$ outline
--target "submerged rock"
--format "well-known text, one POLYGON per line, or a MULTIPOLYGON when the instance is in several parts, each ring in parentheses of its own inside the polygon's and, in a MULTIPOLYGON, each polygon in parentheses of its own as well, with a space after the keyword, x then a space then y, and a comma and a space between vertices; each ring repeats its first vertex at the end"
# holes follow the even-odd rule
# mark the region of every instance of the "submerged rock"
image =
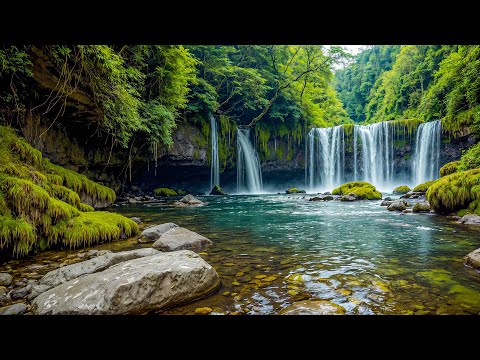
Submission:
POLYGON ((0 273, 0 286, 8 286, 12 283, 12 279, 13 279, 11 275, 7 273, 0 273))
POLYGON ((205 203, 198 199, 193 196, 194 195, 189 194, 185 196, 180 200, 175 202, 174 205, 178 207, 195 206, 201 206, 205 204, 205 203))
POLYGON ((19 303, 1 308, 0 309, 0 315, 21 315, 26 312, 27 308, 28 307, 24 304, 22 303, 19 303))
POLYGON ((175 227, 164 233, 153 245, 153 247, 162 251, 167 252, 180 250, 184 250, 203 251, 207 247, 213 244, 211 240, 199 234, 184 228, 180 227, 175 227))
POLYGON ((111 253, 96 257, 92 259, 73 264, 51 271, 41 278, 40 285, 47 285, 51 287, 54 287, 83 275, 89 274, 102 271, 116 264, 133 259, 150 256, 158 254, 157 250, 149 248, 135 250, 111 253))
POLYGON ((321 195, 309 199, 308 201, 330 201, 334 199, 334 197, 330 195, 321 195))
POLYGON ((401 200, 396 200, 391 203, 387 208, 390 211, 402 211, 406 209, 406 203, 405 201, 400 199, 401 200))
POLYGON ((189 302, 208 295, 218 288, 220 283, 217 272, 198 255, 191 251, 184 250, 167 253, 159 253, 155 255, 127 261, 101 272, 87 275, 67 282, 45 292, 37 297, 33 302, 33 310, 35 314, 139 314, 170 307, 189 302))
POLYGON ((303 301, 296 302, 284 309, 280 311, 280 315, 342 315, 346 313, 345 308, 327 300, 305 300, 303 301))
POLYGON ((287 195, 288 194, 305 193, 307 192, 305 190, 301 190, 297 188, 290 188, 286 190, 287 195))
POLYGON ((423 201, 415 204, 413 208, 413 212, 429 212, 430 210, 430 205, 428 201, 423 201))
POLYGON ((469 265, 475 268, 480 268, 480 248, 478 249, 477 249, 468 254, 465 258, 466 261, 465 262, 466 265, 469 265))
POLYGON ((464 215, 459 221, 459 223, 462 223, 468 225, 476 225, 480 226, 480 216, 473 214, 466 214, 468 215, 464 215))
POLYGON ((224 196, 228 194, 220 187, 221 186, 215 185, 212 189, 209 195, 219 195, 224 196))
POLYGON ((357 199, 357 197, 355 197, 349 194, 350 195, 345 195, 340 197, 340 201, 350 201, 350 202, 358 200, 357 199))
POLYGON ((153 242, 157 241, 160 237, 162 235, 173 228, 175 228, 179 226, 174 223, 165 223, 163 224, 155 225, 147 228, 143 230, 139 237, 138 241, 143 243, 148 242, 153 242))

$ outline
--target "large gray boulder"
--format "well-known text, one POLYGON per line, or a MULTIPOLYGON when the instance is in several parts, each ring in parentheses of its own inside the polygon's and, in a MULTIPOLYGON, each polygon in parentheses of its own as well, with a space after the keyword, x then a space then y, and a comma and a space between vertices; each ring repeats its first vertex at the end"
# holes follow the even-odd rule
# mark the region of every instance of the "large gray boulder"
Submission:
POLYGON ((338 315, 345 314, 345 308, 342 307, 327 300, 306 300, 302 301, 296 302, 284 309, 280 311, 280 315, 338 315))
POLYGON ((394 202, 390 200, 386 200, 386 199, 382 201, 381 206, 387 206, 387 207, 393 203, 394 202))
POLYGON ((464 215, 459 221, 461 223, 468 225, 476 225, 480 226, 480 216, 473 214, 466 214, 468 215, 464 215))
POLYGON ((176 227, 171 229, 163 234, 153 245, 153 247, 161 251, 167 252, 181 250, 185 250, 202 251, 207 247, 213 244, 211 240, 199 234, 184 228, 180 227, 176 227))
POLYGON ((340 201, 346 201, 350 202, 358 200, 356 196, 353 196, 350 194, 347 195, 344 195, 340 197, 340 201))
POLYGON ((178 207, 200 206, 204 205, 205 203, 198 199, 193 196, 194 195, 188 194, 178 201, 174 202, 174 205, 178 207))
POLYGON ((405 201, 400 199, 401 200, 396 200, 391 203, 387 208, 390 211, 402 211, 406 209, 406 203, 405 201))
POLYGON ((154 242, 159 239, 161 235, 162 235, 173 228, 175 228, 179 226, 174 223, 165 223, 163 224, 155 225, 147 228, 143 230, 139 237, 138 241, 143 243, 148 242, 154 242))
POLYGON ((144 248, 131 251, 126 251, 114 253, 110 253, 93 258, 89 260, 62 267, 49 272, 40 280, 40 285, 47 285, 51 287, 54 287, 83 275, 89 274, 102 271, 116 264, 129 260, 158 254, 157 250, 150 248, 144 248))
POLYGON ((428 201, 423 201, 416 203, 413 208, 413 212, 429 212, 430 210, 430 205, 428 201))
POLYGON ((171 307, 207 296, 219 287, 219 278, 216 270, 193 251, 184 250, 170 253, 159 253, 155 255, 127 261, 113 266, 102 272, 90 274, 67 282, 45 292, 38 296, 32 303, 34 314, 81 314, 85 315, 108 314, 140 314, 171 307))
POLYGON ((468 254, 465 259, 466 260, 466 264, 471 266, 475 268, 480 268, 480 248, 478 249, 477 249, 468 254))
POLYGON ((9 286, 12 282, 12 276, 10 274, 6 273, 0 273, 0 286, 9 286))

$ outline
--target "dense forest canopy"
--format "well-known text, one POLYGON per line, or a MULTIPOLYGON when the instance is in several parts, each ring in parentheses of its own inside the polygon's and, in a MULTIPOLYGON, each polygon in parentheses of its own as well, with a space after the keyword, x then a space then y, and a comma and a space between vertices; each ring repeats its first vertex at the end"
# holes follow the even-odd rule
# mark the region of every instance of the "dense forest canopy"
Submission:
POLYGON ((480 45, 383 45, 381 46, 371 46, 361 53, 352 64, 336 72, 336 88, 340 99, 345 105, 349 116, 356 122, 376 122, 397 119, 417 118, 427 121, 434 119, 442 119, 444 129, 453 133, 469 127, 477 128, 480 123, 480 80, 478 76, 480 69, 480 45))
POLYGON ((14 118, 20 124, 36 114, 49 118, 52 123, 69 111, 69 105, 75 105, 75 117, 91 123, 93 131, 112 137, 112 145, 127 147, 135 133, 141 133, 151 142, 170 144, 175 121, 181 118, 206 117, 210 114, 227 116, 241 125, 252 126, 259 122, 270 124, 281 122, 292 128, 298 123, 325 126, 348 122, 348 117, 333 87, 332 64, 346 55, 341 48, 333 46, 327 49, 321 46, 281 45, 260 46, 256 45, 227 46, 103 45, 78 45, 72 46, 56 45, 52 46, 35 46, 3 47, 0 51, 0 83, 1 115, 4 122, 11 124, 14 118), (41 92, 32 80, 47 88, 48 92, 41 92))

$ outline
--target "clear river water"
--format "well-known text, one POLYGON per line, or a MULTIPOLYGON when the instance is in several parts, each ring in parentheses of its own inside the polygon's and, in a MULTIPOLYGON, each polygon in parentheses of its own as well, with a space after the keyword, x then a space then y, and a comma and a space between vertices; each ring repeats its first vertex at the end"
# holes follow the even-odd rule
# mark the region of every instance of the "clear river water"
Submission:
MULTIPOLYGON (((172 222, 210 238, 215 244, 199 254, 216 269, 221 279, 221 286, 218 292, 207 298, 161 312, 165 314, 193 314, 196 308, 209 307, 213 309, 212 314, 277 314, 295 302, 311 299, 322 299, 341 306, 347 314, 478 314, 480 310, 480 272, 464 265, 464 255, 480 247, 480 230, 458 224, 453 219, 429 213, 419 214, 404 214, 388 211, 380 205, 381 201, 360 201, 349 203, 337 201, 308 202, 309 194, 269 194, 265 195, 236 195, 224 197, 204 196, 199 198, 208 203, 203 207, 177 208, 172 206, 173 200, 117 206, 108 209, 129 216, 137 216, 144 220, 144 225, 172 222)), ((13 260, 0 266, 0 270, 13 269, 16 277, 33 270, 38 278, 55 263, 66 264, 80 260, 75 257, 79 250, 44 251, 26 260, 13 260), (44 264, 45 268, 38 270, 39 266, 31 264, 44 264)), ((135 238, 91 247, 117 251, 151 246, 151 244, 139 244, 135 238)))
POLYGON ((152 223, 173 222, 210 238, 215 244, 200 255, 215 268, 221 277, 222 286, 216 295, 167 311, 170 314, 190 314, 198 307, 209 306, 219 313, 275 314, 294 302, 305 299, 325 299, 343 307, 347 314, 478 314, 480 310, 480 273, 464 265, 464 256, 480 246, 480 232, 442 216, 431 214, 404 214, 388 211, 380 205, 381 201, 360 201, 349 203, 336 201, 320 202, 308 202, 309 195, 240 195, 224 197, 200 197, 208 205, 194 208, 176 208, 164 203, 122 206, 111 209, 129 216, 138 216, 152 223))

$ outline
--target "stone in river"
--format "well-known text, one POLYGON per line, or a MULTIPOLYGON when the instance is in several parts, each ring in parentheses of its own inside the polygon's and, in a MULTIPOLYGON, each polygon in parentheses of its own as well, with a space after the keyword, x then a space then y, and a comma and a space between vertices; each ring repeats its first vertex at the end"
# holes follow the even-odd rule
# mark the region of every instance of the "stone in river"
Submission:
POLYGON ((12 276, 10 274, 6 273, 0 273, 0 286, 9 286, 12 282, 12 276))
POLYGON ((153 247, 161 251, 167 252, 181 250, 187 250, 200 251, 205 250, 205 248, 213 244, 211 240, 199 234, 184 228, 180 227, 175 227, 164 233, 153 245, 153 247))
POLYGON ((27 296, 30 292, 32 288, 32 286, 31 285, 27 285, 27 286, 20 288, 12 290, 9 294, 10 298, 13 300, 21 299, 27 296))
POLYGON ((159 253, 157 250, 149 248, 144 248, 130 251, 126 251, 114 253, 110 253, 90 259, 90 260, 80 262, 59 268, 48 273, 40 280, 40 285, 47 285, 51 287, 57 286, 68 281, 83 275, 90 274, 104 270, 119 263, 133 259, 154 255, 159 253))
POLYGON ((468 225, 476 225, 480 226, 480 216, 473 214, 466 214, 468 215, 464 215, 459 221, 459 223, 462 223, 468 225))
POLYGON ((480 248, 478 249, 477 249, 468 254, 465 259, 466 261, 465 263, 475 268, 480 268, 480 248))
POLYGON ((180 200, 175 202, 174 205, 178 207, 201 206, 206 204, 205 203, 198 199, 193 196, 194 195, 189 194, 185 196, 180 200))
POLYGON ((202 307, 200 308, 196 308, 195 310, 195 314, 200 315, 206 315, 212 312, 214 310, 208 307, 202 307))
POLYGON ((406 209, 406 202, 403 200, 397 200, 393 201, 387 208, 389 211, 402 211, 406 209))
POLYGON ((165 223, 163 224, 155 225, 147 228, 143 230, 139 237, 138 241, 143 243, 150 242, 154 242, 158 240, 162 235, 173 228, 177 228, 179 226, 174 223, 165 223))
POLYGON ((39 295, 32 303, 34 314, 83 314, 87 315, 106 314, 140 314, 169 308, 205 297, 217 289, 220 284, 219 277, 215 270, 198 255, 190 250, 183 250, 174 252, 162 253, 126 261, 111 267, 101 272, 86 275, 66 282, 39 295))
POLYGON ((416 203, 413 208, 413 212, 429 212, 430 210, 430 205, 428 201, 423 201, 416 203))
POLYGON ((1 308, 0 309, 0 315, 21 315, 26 312, 27 308, 28 307, 24 304, 22 303, 19 303, 1 308))
POLYGON ((346 313, 345 308, 327 300, 305 300, 296 302, 284 309, 280 311, 280 315, 341 315, 346 313))

